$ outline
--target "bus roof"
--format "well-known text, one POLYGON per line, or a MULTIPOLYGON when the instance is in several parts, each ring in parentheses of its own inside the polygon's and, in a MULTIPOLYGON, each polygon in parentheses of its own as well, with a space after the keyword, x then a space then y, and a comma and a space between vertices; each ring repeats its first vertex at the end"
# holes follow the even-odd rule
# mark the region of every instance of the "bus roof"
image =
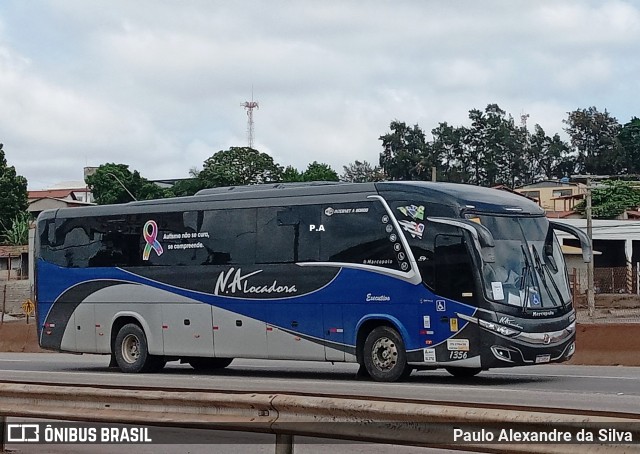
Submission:
POLYGON ((195 196, 139 201, 122 204, 76 208, 65 208, 43 212, 44 218, 107 215, 136 212, 137 210, 148 211, 154 207, 161 208, 172 205, 179 209, 181 205, 192 211, 194 204, 199 205, 203 202, 245 201, 265 199, 277 199, 281 204, 284 198, 293 205, 302 202, 298 198, 318 196, 370 194, 374 193, 387 194, 406 194, 407 200, 412 200, 437 203, 455 208, 457 212, 464 209, 485 212, 511 214, 544 215, 544 211, 534 202, 524 196, 506 191, 464 184, 437 182, 399 181, 372 183, 323 182, 281 183, 224 187, 200 190, 195 196))
POLYGON ((405 181, 376 182, 376 187, 381 193, 388 192, 414 193, 424 200, 451 206, 458 206, 460 210, 465 209, 472 211, 491 213, 537 215, 544 215, 544 210, 535 202, 523 195, 506 190, 489 188, 466 184, 439 182, 405 181))

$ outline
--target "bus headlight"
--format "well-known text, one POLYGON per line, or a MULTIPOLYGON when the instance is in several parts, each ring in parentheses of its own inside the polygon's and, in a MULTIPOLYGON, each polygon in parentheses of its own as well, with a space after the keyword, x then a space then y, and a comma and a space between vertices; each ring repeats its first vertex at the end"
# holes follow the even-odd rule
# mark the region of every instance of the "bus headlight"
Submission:
POLYGON ((520 332, 511 328, 491 322, 480 319, 478 321, 480 326, 488 330, 493 331, 504 336, 512 336, 520 333, 520 332))

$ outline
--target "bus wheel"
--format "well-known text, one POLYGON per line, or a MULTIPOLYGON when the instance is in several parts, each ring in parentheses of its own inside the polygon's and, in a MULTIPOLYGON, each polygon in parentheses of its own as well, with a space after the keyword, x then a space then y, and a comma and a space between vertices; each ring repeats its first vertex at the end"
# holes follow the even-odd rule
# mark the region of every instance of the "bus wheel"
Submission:
POLYGON ((474 368, 452 367, 447 367, 446 369, 448 373, 455 377, 460 378, 469 378, 475 376, 483 370, 480 368, 474 368))
POLYGON ((196 357, 194 358, 189 358, 187 362, 188 362, 193 369, 197 371, 212 371, 224 368, 230 365, 234 358, 214 358, 196 357))
POLYGON ((131 373, 147 372, 157 368, 160 364, 155 361, 159 359, 148 354, 148 349, 147 340, 143 330, 136 324, 130 323, 121 328, 116 337, 114 346, 116 361, 122 372, 131 373))
POLYGON ((364 346, 364 364, 369 374, 375 381, 388 382, 396 381, 404 377, 408 368, 406 360, 406 354, 403 342, 400 336, 395 329, 387 326, 380 326, 371 331, 367 337, 364 346))

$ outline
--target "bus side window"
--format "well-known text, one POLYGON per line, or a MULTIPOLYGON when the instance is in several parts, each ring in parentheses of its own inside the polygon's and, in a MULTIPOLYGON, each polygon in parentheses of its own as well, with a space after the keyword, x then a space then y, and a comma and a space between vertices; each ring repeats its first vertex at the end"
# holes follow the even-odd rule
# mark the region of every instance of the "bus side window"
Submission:
POLYGON ((458 301, 462 300, 464 294, 474 294, 474 283, 471 258, 469 254, 463 237, 458 235, 438 234, 435 238, 435 291, 438 295, 458 301))
POLYGON ((208 253, 208 257, 204 264, 213 265, 232 265, 255 264, 256 238, 256 209, 249 208, 247 209, 223 209, 204 212, 202 231, 209 232, 209 238, 202 241, 208 253))
POLYGON ((137 231, 131 232, 133 228, 132 223, 132 219, 123 217, 112 218, 106 217, 101 217, 91 222, 93 224, 92 233, 88 239, 92 245, 89 251, 88 257, 83 258, 84 263, 82 266, 96 267, 131 266, 136 263, 139 249, 139 235, 137 231))
POLYGON ((259 208, 257 215, 257 234, 256 263, 260 264, 277 263, 292 263, 298 260, 298 247, 297 240, 299 237, 299 219, 296 212, 290 208, 282 207, 271 207, 267 208, 259 208))
POLYGON ((375 266, 408 272, 410 268, 409 259, 398 234, 387 212, 379 202, 373 203, 368 201, 351 203, 333 204, 324 208, 321 225, 324 230, 320 233, 321 241, 321 260, 332 262, 342 262, 375 266))

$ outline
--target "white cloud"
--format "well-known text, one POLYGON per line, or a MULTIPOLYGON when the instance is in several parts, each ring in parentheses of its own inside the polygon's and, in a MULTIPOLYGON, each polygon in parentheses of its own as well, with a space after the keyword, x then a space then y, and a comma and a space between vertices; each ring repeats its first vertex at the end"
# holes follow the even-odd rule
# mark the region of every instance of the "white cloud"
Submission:
POLYGON ((0 135, 10 162, 37 187, 48 181, 79 179, 83 166, 122 161, 149 178, 182 177, 216 151, 246 144, 246 116, 240 104, 250 98, 252 85, 261 109, 255 112, 255 146, 272 155, 278 163, 304 169, 313 159, 331 164, 337 172, 356 159, 377 163, 381 147, 378 138, 394 119, 420 125, 427 133, 442 120, 454 125, 467 124, 468 110, 496 103, 516 117, 525 111, 550 134, 561 132, 566 112, 593 105, 607 109, 623 123, 638 113, 628 101, 639 89, 640 5, 630 1, 543 0, 535 2, 471 1, 448 2, 374 1, 365 3, 334 1, 316 3, 279 1, 215 2, 129 1, 37 0, 27 3, 9 0, 0 5, 0 135))

